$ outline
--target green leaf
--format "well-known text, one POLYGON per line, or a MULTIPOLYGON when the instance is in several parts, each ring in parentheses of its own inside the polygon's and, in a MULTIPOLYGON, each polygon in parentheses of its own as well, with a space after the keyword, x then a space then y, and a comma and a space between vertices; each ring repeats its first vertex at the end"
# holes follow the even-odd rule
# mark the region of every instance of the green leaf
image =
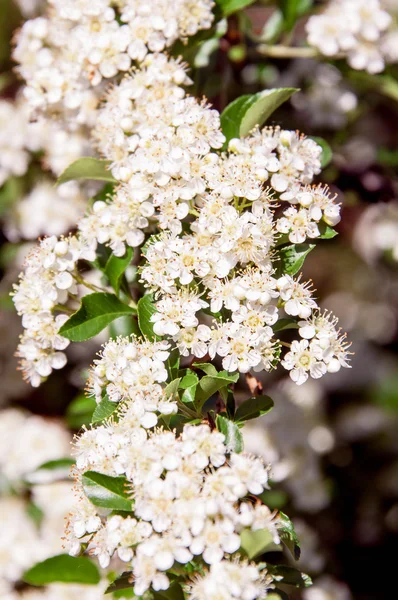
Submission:
POLYGON ((280 537, 282 541, 290 551, 295 560, 299 560, 301 552, 300 548, 300 544, 292 522, 287 515, 280 511, 279 514, 280 522, 278 525, 278 530, 280 537))
POLYGON ((179 387, 181 380, 181 378, 176 378, 167 385, 164 391, 164 395, 167 397, 172 397, 174 400, 178 392, 179 387))
POLYGON ((226 136, 227 142, 233 138, 238 138, 247 136, 252 129, 257 125, 261 127, 275 110, 283 103, 289 99, 299 89, 295 88, 277 88, 275 89, 265 90, 252 95, 245 95, 238 98, 228 105, 221 115, 221 127, 224 134, 226 136))
POLYGON ((257 0, 216 0, 216 4, 220 7, 223 16, 228 16, 254 3, 257 0))
POLYGON ((106 326, 119 317, 130 314, 136 314, 136 310, 121 302, 114 294, 108 293, 97 292, 82 297, 81 306, 78 311, 73 314, 59 330, 60 334, 72 341, 81 342, 89 339, 93 337, 103 330, 106 326))
POLYGON ((237 408, 234 419, 236 421, 245 421, 253 419, 266 414, 271 411, 274 405, 273 401, 269 396, 261 395, 250 398, 244 402, 237 408))
POLYGON ((82 477, 82 483, 85 494, 94 505, 104 508, 115 510, 128 511, 132 511, 132 501, 129 497, 127 490, 127 481, 125 477, 113 477, 93 471, 86 471, 82 477))
POLYGON ((301 572, 293 567, 282 565, 275 565, 267 564, 267 570, 269 574, 273 576, 278 583, 282 583, 288 585, 293 585, 298 588, 304 588, 312 586, 312 581, 310 577, 306 574, 301 572))
POLYGON ((318 239, 332 239, 338 235, 338 234, 333 228, 329 226, 325 223, 321 221, 321 222, 318 223, 318 228, 321 234, 318 239))
POLYGON ((273 326, 272 328, 274 332, 278 332, 289 329, 298 329, 298 325, 296 320, 291 318, 282 318, 284 319, 279 319, 273 326))
POLYGON ((118 406, 118 402, 111 402, 106 394, 105 396, 101 401, 96 407, 93 414, 91 422, 96 423, 103 421, 107 418, 111 416, 118 406))
POLYGON ((123 572, 120 576, 115 579, 112 584, 109 585, 104 594, 112 593, 121 590, 131 589, 133 585, 130 580, 132 579, 132 572, 123 572))
POLYGON ((203 371, 208 375, 215 376, 217 376, 218 372, 214 365, 210 363, 193 363, 193 365, 192 366, 203 371))
POLYGON ((95 585, 99 583, 100 579, 100 574, 95 564, 89 559, 85 557, 73 557, 66 554, 60 554, 37 564, 23 574, 22 578, 25 583, 36 586, 44 586, 56 582, 90 584, 95 585))
POLYGON ((216 421, 216 425, 218 430, 225 435, 225 443, 228 452, 234 452, 239 453, 243 451, 243 439, 242 434, 237 424, 230 420, 218 414, 216 421))
POLYGON ((315 247, 315 245, 307 244, 299 244, 295 245, 291 245, 280 248, 277 255, 280 260, 276 263, 277 267, 277 276, 281 276, 284 274, 295 275, 302 267, 307 256, 315 247))
POLYGON ((111 163, 110 161, 89 157, 82 157, 67 167, 57 180, 57 185, 73 180, 77 180, 86 179, 104 181, 112 183, 118 183, 117 179, 114 179, 109 169, 111 163))
POLYGON ((43 510, 34 503, 30 500, 26 506, 26 513, 38 528, 41 524, 45 515, 44 514, 43 510))
POLYGON ((105 273, 113 289, 115 290, 116 294, 119 294, 121 282, 122 277, 126 269, 131 262, 133 253, 133 248, 128 247, 124 256, 122 257, 116 257, 113 253, 109 258, 106 264, 105 269, 105 273))
POLYGON ((169 357, 166 362, 166 367, 168 374, 170 380, 173 380, 177 378, 179 372, 180 360, 180 354, 177 348, 170 352, 169 357))
POLYGON ((95 399, 81 394, 72 401, 67 408, 66 417, 68 425, 73 429, 79 429, 83 425, 88 425, 91 421, 93 413, 97 405, 95 399))
POLYGON ((72 458, 67 457, 54 460, 48 461, 39 466, 36 470, 49 470, 68 469, 68 471, 70 467, 75 464, 75 462, 72 458))
POLYGON ((261 555, 267 551, 271 551, 275 550, 275 546, 272 535, 268 529, 262 529, 254 531, 244 529, 240 535, 241 539, 241 548, 247 555, 250 560, 261 555))
POLYGON ((322 148, 321 159, 321 167, 324 168, 329 165, 332 160, 333 156, 333 152, 330 146, 327 141, 320 137, 312 136, 310 136, 312 140, 313 140, 322 148))
POLYGON ((221 371, 214 375, 205 375, 201 380, 200 378, 196 395, 197 407, 199 411, 206 401, 217 392, 231 384, 236 382, 239 377, 239 373, 230 374, 226 371, 221 371))
POLYGON ((183 378, 180 383, 180 389, 183 389, 184 391, 181 398, 182 402, 186 404, 194 403, 197 387, 199 383, 199 379, 197 375, 193 372, 189 371, 183 378))
POLYGON ((140 329, 143 335, 151 341, 159 340, 161 338, 155 334, 153 330, 153 324, 151 321, 151 316, 157 312, 156 308, 153 302, 153 298, 152 294, 147 294, 141 298, 138 302, 137 307, 138 321, 140 329))

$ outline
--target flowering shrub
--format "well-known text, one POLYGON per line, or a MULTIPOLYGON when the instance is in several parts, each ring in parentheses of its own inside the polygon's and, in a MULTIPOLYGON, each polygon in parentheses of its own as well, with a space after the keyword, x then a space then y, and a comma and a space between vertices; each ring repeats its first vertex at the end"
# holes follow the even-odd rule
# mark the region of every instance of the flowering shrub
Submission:
MULTIPOLYGON (((65 529, 64 552, 33 566, 28 560, 14 576, 36 586, 65 582, 98 584, 98 592, 130 597, 208 600, 252 600, 282 595, 279 584, 309 585, 309 577, 291 568, 272 565, 266 554, 287 547, 297 559, 300 543, 288 515, 268 507, 266 493, 272 480, 272 466, 244 449, 244 423, 271 411, 274 401, 261 393, 255 374, 283 369, 297 386, 350 367, 350 345, 335 316, 319 306, 312 284, 301 273, 305 259, 320 241, 334 238, 341 210, 334 193, 318 179, 328 161, 328 147, 319 139, 269 123, 272 113, 296 92, 296 88, 275 88, 237 98, 221 112, 196 95, 190 66, 179 54, 202 39, 216 37, 219 21, 251 2, 192 0, 137 2, 133 0, 49 0, 45 15, 27 21, 15 36, 14 58, 25 85, 16 103, 0 102, 1 136, 0 182, 24 176, 37 158, 49 177, 25 193, 5 226, 9 240, 42 238, 30 252, 12 296, 24 330, 17 351, 24 378, 35 388, 67 363, 67 347, 103 335, 105 341, 87 376, 86 393, 97 402, 90 425, 81 429, 73 442, 74 497, 65 529), (13 146, 7 145, 8 128, 18 131, 13 146), (113 322, 123 323, 123 334, 112 335, 113 322), (249 398, 238 404, 237 389, 249 398), (58 177, 58 187, 51 186, 50 176, 58 177)), ((394 20, 378 0, 366 3, 341 0, 307 20, 308 43, 327 56, 346 57, 351 67, 375 73, 397 59, 393 52, 394 20)), ((356 98, 348 95, 349 108, 342 104, 340 118, 356 107, 356 98)), ((395 251, 394 239, 376 247, 395 251)))

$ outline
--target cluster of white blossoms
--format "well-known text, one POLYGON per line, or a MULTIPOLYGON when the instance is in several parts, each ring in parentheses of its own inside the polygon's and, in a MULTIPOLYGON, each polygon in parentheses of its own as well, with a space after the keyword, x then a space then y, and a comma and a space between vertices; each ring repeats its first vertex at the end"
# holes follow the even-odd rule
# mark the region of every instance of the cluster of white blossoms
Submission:
POLYGON ((115 341, 109 341, 105 346, 99 359, 95 361, 88 380, 88 388, 95 397, 98 404, 101 401, 105 392, 111 402, 123 402, 134 397, 134 406, 129 408, 129 418, 137 419, 142 427, 154 427, 158 421, 156 413, 167 415, 177 413, 177 403, 168 396, 161 384, 167 381, 168 375, 165 365, 170 353, 169 349, 170 345, 166 342, 139 342, 137 338, 126 338, 120 337, 115 341))
POLYGON ((141 597, 149 588, 157 591, 168 589, 170 582, 167 572, 176 562, 183 565, 200 560, 213 567, 203 581, 197 581, 188 597, 197 598, 214 597, 202 595, 206 589, 215 594, 214 586, 223 571, 237 572, 235 584, 230 583, 231 589, 225 589, 225 598, 246 598, 250 600, 261 597, 270 581, 266 576, 266 571, 259 572, 257 565, 236 562, 227 567, 222 561, 240 550, 242 531, 267 529, 276 544, 280 541, 278 529, 284 527, 279 517, 258 500, 247 496, 261 494, 268 485, 268 468, 257 457, 231 452, 226 445, 224 434, 203 423, 198 425, 185 424, 179 437, 173 431, 156 429, 149 432, 141 426, 135 407, 141 408, 139 395, 135 394, 118 407, 118 419, 112 419, 99 426, 84 431, 75 441, 77 487, 79 491, 81 478, 88 469, 111 476, 126 476, 126 490, 131 490, 132 507, 129 516, 115 514, 106 516, 81 493, 71 514, 67 534, 70 554, 79 554, 83 543, 91 555, 96 556, 104 569, 115 555, 132 570, 135 594, 141 597))
MULTIPOLYGON (((157 313, 152 317, 155 332, 176 346, 182 355, 221 357, 223 368, 229 371, 272 370, 280 360, 281 346, 272 329, 280 317, 289 316, 308 319, 317 314, 317 305, 309 285, 282 271, 276 275, 279 263, 277 247, 287 243, 298 244, 321 236, 327 227, 340 222, 340 207, 324 185, 312 186, 313 177, 321 171, 321 148, 315 141, 297 133, 274 128, 256 129, 245 139, 231 139, 227 151, 220 151, 226 139, 221 131, 219 113, 206 104, 186 95, 181 83, 189 83, 183 64, 160 54, 147 56, 142 67, 113 88, 99 114, 95 135, 101 154, 111 162, 112 174, 120 183, 108 199, 94 202, 92 210, 78 222, 79 236, 73 239, 73 269, 77 259, 75 247, 82 247, 93 253, 98 243, 108 245, 116 256, 123 256, 127 246, 138 247, 152 233, 143 250, 144 260, 140 268, 141 281, 155 296, 157 313)), ((69 271, 67 242, 60 243, 68 258, 61 261, 62 274, 58 273, 58 259, 48 262, 46 253, 57 241, 42 241, 42 249, 33 256, 15 299, 17 310, 24 315, 24 324, 30 331, 20 350, 22 357, 34 356, 23 369, 36 386, 54 368, 64 364, 64 354, 54 353, 68 342, 55 334, 55 322, 50 310, 60 303, 59 288, 65 296, 75 282, 69 271), (29 281, 39 271, 38 282, 49 279, 54 286, 49 309, 37 308, 27 301, 24 286, 32 293, 29 281), (35 339, 48 329, 52 331, 43 342, 35 339), (60 277, 62 288, 54 281, 60 277), (44 275, 48 267, 53 274, 44 275)), ((317 377, 347 365, 347 348, 333 321, 334 333, 295 345, 282 363, 297 383, 302 383, 308 376, 317 377)), ((66 317, 59 315, 57 323, 58 328, 66 317)))
POLYGON ((24 93, 29 105, 35 109, 46 110, 68 114, 72 111, 78 115, 78 123, 92 119, 92 107, 103 92, 103 82, 129 70, 135 61, 141 62, 148 52, 161 52, 179 39, 184 40, 201 30, 211 28, 214 16, 212 12, 214 0, 174 0, 152 0, 146 3, 136 0, 50 0, 47 15, 25 22, 17 36, 17 43, 14 53, 14 59, 19 65, 19 72, 26 82, 24 93))
POLYGON ((57 333, 68 317, 63 312, 63 306, 71 296, 76 296, 77 284, 75 277, 76 262, 81 259, 89 261, 95 260, 95 249, 85 244, 78 238, 73 236, 61 239, 51 236, 43 240, 27 257, 25 269, 21 275, 19 283, 14 287, 13 298, 17 313, 22 315, 22 324, 25 330, 20 339, 17 354, 21 359, 20 364, 25 378, 36 388, 53 370, 62 368, 66 362, 66 357, 63 351, 69 345, 69 341, 57 333))
POLYGON ((359 70, 366 70, 370 73, 378 73, 383 71, 386 63, 394 63, 398 61, 398 25, 396 17, 388 12, 389 6, 383 7, 388 3, 381 0, 332 0, 327 5, 325 10, 318 15, 311 16, 307 23, 307 40, 310 45, 316 48, 323 54, 331 57, 340 55, 347 58, 349 65, 353 68, 359 70))

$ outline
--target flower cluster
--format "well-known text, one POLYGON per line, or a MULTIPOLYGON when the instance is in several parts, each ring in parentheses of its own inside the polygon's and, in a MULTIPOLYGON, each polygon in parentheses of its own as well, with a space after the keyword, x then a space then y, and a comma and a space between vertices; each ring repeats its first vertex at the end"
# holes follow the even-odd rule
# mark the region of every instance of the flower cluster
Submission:
POLYGON ((398 61, 397 41, 398 37, 398 27, 390 13, 383 8, 383 0, 332 0, 322 13, 311 17, 307 24, 307 35, 308 43, 316 48, 324 55, 333 57, 341 55, 346 57, 351 67, 358 70, 366 70, 370 73, 378 73, 384 70, 386 63, 394 63, 398 61))
POLYGON ((157 413, 170 415, 177 412, 177 404, 167 393, 161 384, 167 380, 168 375, 165 364, 169 356, 169 350, 170 345, 166 342, 159 342, 155 343, 145 342, 140 343, 136 338, 125 338, 121 337, 114 341, 110 341, 105 345, 100 358, 96 360, 89 377, 88 388, 99 404, 105 392, 111 402, 123 402, 134 397, 134 406, 126 409, 125 418, 136 420, 144 427, 154 427, 157 423, 157 413))
POLYGON ((148 52, 159 52, 169 47, 178 39, 184 40, 201 30, 210 28, 213 20, 213 0, 177 0, 173 3, 166 0, 152 0, 145 4, 138 0, 123 0, 116 2, 109 0, 50 0, 47 15, 26 22, 18 34, 14 57, 19 66, 19 72, 26 82, 25 96, 30 106, 36 109, 53 111, 65 114, 76 113, 78 122, 91 122, 99 97, 103 90, 103 82, 114 78, 118 73, 128 71, 135 61, 142 61, 148 52))
MULTIPOLYGON (((119 418, 86 431, 76 440, 75 449, 78 487, 82 475, 88 470, 113 476, 124 475, 134 500, 130 516, 115 515, 101 518, 101 512, 82 495, 71 515, 68 528, 69 548, 72 554, 80 553, 81 544, 88 544, 88 551, 97 558, 104 569, 114 555, 131 567, 134 581, 134 593, 140 596, 148 589, 159 590, 169 589, 170 582, 166 572, 177 562, 184 565, 201 557, 206 565, 214 565, 205 582, 195 582, 191 597, 201 598, 199 589, 211 589, 224 566, 223 559, 237 552, 241 545, 240 533, 244 530, 268 529, 275 543, 279 543, 278 526, 281 526, 276 515, 260 502, 247 499, 248 495, 258 495, 267 487, 268 469, 257 457, 229 452, 223 434, 203 423, 199 425, 185 424, 179 437, 172 431, 157 429, 148 433, 134 416, 134 407, 140 400, 134 395, 118 410, 119 418)), ((250 566, 245 563, 231 563, 231 570, 241 574, 242 581, 252 585, 248 598, 259 598, 269 582, 255 565, 250 566)), ((240 589, 237 581, 226 594, 226 598, 242 597, 236 594, 240 589)))
POLYGON ((14 287, 13 298, 17 313, 22 315, 22 324, 25 330, 21 337, 17 353, 21 360, 21 368, 26 379, 36 388, 54 369, 61 369, 66 364, 66 357, 63 351, 68 346, 69 341, 57 333, 67 318, 66 314, 62 314, 62 306, 67 302, 70 294, 76 294, 77 284, 74 275, 76 264, 79 259, 91 261, 95 260, 95 247, 90 247, 74 236, 59 240, 53 236, 43 240, 27 257, 25 271, 21 274, 19 283, 14 287), (55 312, 61 310, 60 314, 54 315, 55 312))
POLYGON ((266 597, 268 591, 272 586, 272 579, 267 574, 266 569, 262 572, 254 565, 243 562, 222 561, 211 566, 209 572, 203 577, 198 578, 191 587, 190 592, 190 596, 191 600, 218 600, 220 597, 220 588, 225 592, 222 598, 249 600, 266 597))

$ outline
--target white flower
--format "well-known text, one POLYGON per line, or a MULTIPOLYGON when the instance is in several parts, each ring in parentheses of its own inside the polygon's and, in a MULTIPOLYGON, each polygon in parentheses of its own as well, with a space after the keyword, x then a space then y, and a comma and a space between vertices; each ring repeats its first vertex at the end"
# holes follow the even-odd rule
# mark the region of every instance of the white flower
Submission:
POLYGON ((298 385, 303 384, 308 378, 309 374, 314 378, 320 378, 326 373, 327 369, 326 365, 323 361, 323 353, 321 348, 318 344, 310 343, 306 340, 299 341, 292 341, 291 350, 285 356, 282 361, 282 365, 285 369, 289 370, 291 379, 298 385))

